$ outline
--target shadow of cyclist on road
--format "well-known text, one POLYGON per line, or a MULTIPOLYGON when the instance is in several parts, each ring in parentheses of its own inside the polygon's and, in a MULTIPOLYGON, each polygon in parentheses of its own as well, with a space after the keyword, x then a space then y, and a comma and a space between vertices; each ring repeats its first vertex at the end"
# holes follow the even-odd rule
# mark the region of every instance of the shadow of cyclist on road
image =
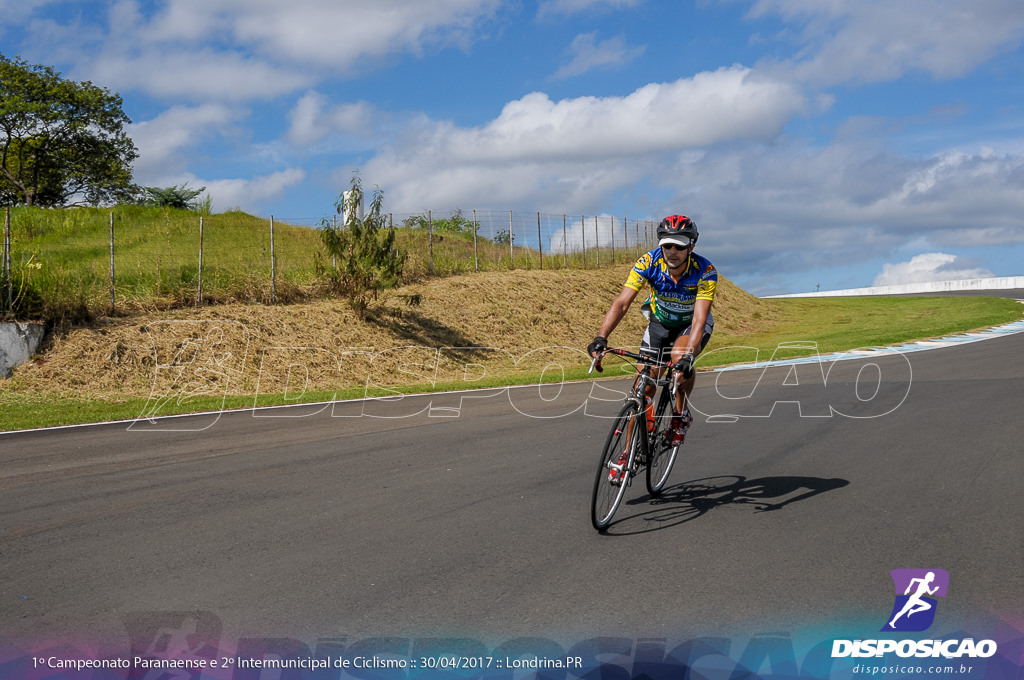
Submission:
POLYGON ((782 510, 785 506, 849 485, 845 479, 796 476, 765 477, 750 479, 736 475, 704 478, 685 482, 666 488, 660 496, 654 499, 647 495, 627 501, 627 505, 650 505, 650 511, 622 518, 618 524, 639 520, 645 524, 643 528, 623 533, 640 533, 669 527, 693 520, 720 506, 750 504, 756 513, 782 510))

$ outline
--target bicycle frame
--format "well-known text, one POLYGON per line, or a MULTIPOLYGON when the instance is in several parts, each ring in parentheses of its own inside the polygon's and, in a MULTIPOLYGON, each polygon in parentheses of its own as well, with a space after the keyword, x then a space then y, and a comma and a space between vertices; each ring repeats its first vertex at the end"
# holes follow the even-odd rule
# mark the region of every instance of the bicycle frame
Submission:
POLYGON ((652 351, 631 352, 619 349, 607 348, 591 363, 591 373, 595 368, 601 372, 600 359, 607 353, 638 361, 637 375, 605 445, 595 484, 592 502, 592 522, 599 531, 603 531, 609 524, 634 476, 647 468, 647 489, 652 496, 657 496, 662 490, 673 465, 678 447, 665 439, 668 430, 659 419, 664 419, 670 403, 674 404, 676 398, 675 365, 670 361, 660 360, 652 351), (625 441, 625 460, 612 461, 622 449, 625 441), (669 369, 657 377, 652 375, 653 369, 669 369), (655 395, 648 396, 648 387, 655 388, 655 395), (652 429, 650 409, 654 409, 654 425, 652 429), (657 392, 658 387, 663 388, 659 397, 657 392))

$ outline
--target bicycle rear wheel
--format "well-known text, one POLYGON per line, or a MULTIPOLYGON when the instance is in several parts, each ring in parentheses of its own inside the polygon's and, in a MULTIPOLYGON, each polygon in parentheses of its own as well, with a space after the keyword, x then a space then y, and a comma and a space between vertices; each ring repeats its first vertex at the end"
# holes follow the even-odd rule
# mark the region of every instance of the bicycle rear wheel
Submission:
POLYGON ((656 428, 649 440, 650 454, 646 474, 646 483, 648 492, 653 496, 660 495, 672 470, 678 450, 678 445, 673 445, 669 443, 673 395, 666 385, 661 391, 655 412, 656 416, 656 428))
POLYGON ((629 460, 635 456, 639 445, 640 428, 646 424, 638 415, 642 413, 633 402, 624 406, 616 418, 606 441, 601 457, 594 484, 591 513, 592 522, 595 529, 602 531, 609 525, 623 498, 632 474, 628 460, 626 464, 620 466, 619 461, 625 451, 629 460))

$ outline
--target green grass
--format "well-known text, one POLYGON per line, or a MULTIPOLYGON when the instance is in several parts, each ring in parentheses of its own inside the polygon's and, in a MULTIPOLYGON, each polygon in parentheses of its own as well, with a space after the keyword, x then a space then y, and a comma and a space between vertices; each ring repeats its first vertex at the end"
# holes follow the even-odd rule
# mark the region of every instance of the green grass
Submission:
MULTIPOLYGON (((0 314, 20 320, 78 323, 103 315, 226 302, 263 303, 319 299, 325 294, 315 272, 314 257, 322 248, 317 229, 275 222, 271 266, 271 221, 238 212, 202 216, 192 211, 143 206, 125 205, 112 208, 45 209, 15 206, 11 211, 14 311, 6 310, 6 299, 0 301, 0 314), (113 224, 113 309, 111 305, 111 220, 113 224), (276 285, 272 294, 272 270, 276 285)), ((535 249, 499 243, 479 236, 474 244, 472 231, 435 233, 431 242, 426 229, 397 226, 397 243, 410 254, 405 272, 407 282, 433 276, 514 269, 588 268, 613 263, 632 263, 638 248, 590 250, 586 253, 540 253, 535 249)))
MULTIPOLYGON (((42 209, 19 207, 11 210, 12 269, 16 298, 13 316, 19 319, 80 321, 111 312, 111 220, 113 225, 114 312, 193 305, 199 298, 200 215, 188 211, 138 206, 120 206, 113 208, 42 209)), ((243 213, 230 212, 202 217, 202 246, 203 256, 202 293, 205 301, 236 300, 250 302, 269 301, 271 289, 270 222, 243 213)), ((320 244, 315 230, 278 223, 274 230, 274 251, 278 286, 283 290, 315 283, 312 253, 320 244)))
MULTIPOLYGON (((1024 307, 1011 299, 976 297, 933 297, 929 298, 845 298, 780 300, 771 302, 776 319, 766 331, 739 335, 717 334, 697 365, 704 369, 754 360, 755 356, 749 347, 757 348, 761 360, 770 358, 781 343, 813 343, 820 354, 868 346, 884 346, 998 325, 1022 319, 1024 307)), ((0 402, 3 413, 3 430, 13 430, 81 423, 136 419, 142 415, 166 415, 281 405, 297 403, 280 394, 195 398, 180 402, 163 403, 156 414, 146 399, 133 398, 114 401, 91 400, 41 395, 13 396, 0 402)), ((300 402, 309 403, 386 395, 383 391, 366 392, 362 389, 303 393, 300 402)), ((527 369, 520 374, 474 383, 474 387, 486 388, 520 384, 538 384, 540 376, 539 371, 527 369)), ((464 389, 466 383, 439 383, 435 385, 410 383, 391 387, 394 392, 415 393, 464 389)), ((565 380, 588 379, 586 361, 581 359, 579 365, 565 366, 565 380)), ((622 375, 621 369, 609 360, 603 377, 622 375)), ((783 353, 785 357, 813 354, 805 349, 783 353)), ((561 376, 549 373, 547 382, 556 381, 561 376)))
MULTIPOLYGON (((1006 323, 1020 319, 1024 306, 1010 299, 974 297, 855 297, 851 298, 814 298, 782 299, 773 302, 778 315, 773 324, 766 324, 766 330, 728 338, 715 336, 708 349, 711 354, 705 358, 705 365, 723 365, 754 360, 754 352, 743 348, 756 347, 762 360, 770 357, 782 343, 814 343, 819 354, 872 346, 887 346, 914 340, 937 337, 1006 323)), ((781 353, 780 358, 809 354, 792 350, 781 353)))

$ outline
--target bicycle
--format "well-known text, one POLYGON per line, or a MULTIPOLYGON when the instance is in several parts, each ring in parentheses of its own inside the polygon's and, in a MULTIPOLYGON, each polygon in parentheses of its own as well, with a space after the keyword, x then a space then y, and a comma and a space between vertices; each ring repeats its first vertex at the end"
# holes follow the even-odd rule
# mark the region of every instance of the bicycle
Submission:
POLYGON ((671 472, 679 447, 671 444, 672 430, 670 426, 671 408, 676 398, 675 370, 679 370, 673 363, 658 359, 656 351, 642 348, 639 354, 620 349, 606 348, 591 364, 590 373, 596 368, 600 371, 599 361, 607 353, 635 360, 641 365, 632 388, 614 422, 603 449, 594 485, 591 508, 591 517, 594 528, 601 532, 609 525, 634 477, 646 468, 646 488, 652 497, 660 495, 671 472), (661 389, 655 407, 645 393, 649 384, 661 389), (652 375, 653 368, 667 369, 659 379, 652 375), (625 451, 625 462, 619 462, 625 451))

